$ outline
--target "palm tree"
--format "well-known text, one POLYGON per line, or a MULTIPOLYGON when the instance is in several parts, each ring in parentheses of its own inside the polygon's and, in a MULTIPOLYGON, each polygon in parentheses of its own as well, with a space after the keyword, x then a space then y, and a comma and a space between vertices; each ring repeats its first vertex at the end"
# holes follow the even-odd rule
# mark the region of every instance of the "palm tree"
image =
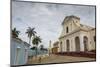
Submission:
POLYGON ((31 37, 34 36, 35 36, 36 32, 37 31, 34 31, 35 28, 28 27, 27 32, 26 30, 26 34, 28 34, 29 40, 29 45, 31 42, 31 37))
POLYGON ((35 36, 32 41, 32 44, 36 46, 36 57, 37 55, 37 48, 40 42, 41 43, 42 42, 40 36, 35 36))
POLYGON ((16 29, 15 27, 12 31, 12 36, 13 38, 17 38, 20 32, 21 31, 16 30, 16 29))

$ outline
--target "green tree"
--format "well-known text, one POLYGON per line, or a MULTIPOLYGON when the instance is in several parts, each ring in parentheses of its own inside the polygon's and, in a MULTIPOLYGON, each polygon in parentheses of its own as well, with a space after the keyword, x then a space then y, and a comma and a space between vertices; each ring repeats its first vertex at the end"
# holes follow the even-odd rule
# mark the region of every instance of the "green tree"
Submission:
POLYGON ((44 49, 44 45, 40 45, 40 50, 43 50, 44 49))
POLYGON ((40 42, 41 43, 42 42, 40 36, 35 36, 34 38, 33 36, 32 44, 35 45, 36 49, 36 57, 37 55, 37 48, 40 42))
POLYGON ((31 47, 32 50, 36 50, 36 47, 31 47))
POLYGON ((14 38, 18 38, 19 33, 21 32, 17 30, 16 29, 15 27, 12 31, 12 37, 14 38))
POLYGON ((28 27, 27 31, 26 32, 27 36, 28 34, 29 40, 29 45, 31 42, 31 37, 34 36, 35 36, 36 32, 37 31, 34 31, 35 28, 28 27))

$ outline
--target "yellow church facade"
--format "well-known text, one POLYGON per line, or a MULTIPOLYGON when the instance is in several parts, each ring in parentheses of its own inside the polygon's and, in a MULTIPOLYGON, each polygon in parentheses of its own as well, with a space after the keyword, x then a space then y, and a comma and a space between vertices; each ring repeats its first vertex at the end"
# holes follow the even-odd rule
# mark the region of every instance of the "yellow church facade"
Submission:
POLYGON ((70 15, 72 16, 66 16, 62 24, 63 29, 62 30, 61 34, 59 38, 59 42, 58 47, 59 45, 58 52, 73 52, 88 51, 95 50, 95 48, 96 42, 95 44, 96 39, 95 28, 93 27, 89 27, 91 26, 84 25, 80 23, 80 18, 76 16, 70 15))

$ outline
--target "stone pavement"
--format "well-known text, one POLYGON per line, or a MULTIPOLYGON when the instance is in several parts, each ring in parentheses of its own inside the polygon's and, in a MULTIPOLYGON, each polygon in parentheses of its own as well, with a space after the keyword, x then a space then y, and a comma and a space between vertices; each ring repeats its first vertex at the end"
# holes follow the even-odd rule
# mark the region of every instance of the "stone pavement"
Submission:
POLYGON ((68 56, 54 55, 50 55, 52 56, 48 56, 43 58, 38 58, 34 57, 31 59, 29 59, 28 64, 41 64, 50 63, 54 63, 67 62, 75 62, 88 61, 95 61, 96 59, 95 58, 91 58, 81 57, 76 57, 68 56))

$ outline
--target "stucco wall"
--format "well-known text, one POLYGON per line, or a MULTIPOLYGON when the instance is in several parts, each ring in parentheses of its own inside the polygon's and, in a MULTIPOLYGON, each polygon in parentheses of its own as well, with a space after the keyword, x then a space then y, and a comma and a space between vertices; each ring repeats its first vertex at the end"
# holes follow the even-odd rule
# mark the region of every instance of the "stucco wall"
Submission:
MULTIPOLYGON (((78 36, 80 40, 80 51, 84 51, 85 49, 84 41, 84 37, 85 35, 88 39, 86 47, 87 46, 88 51, 95 49, 95 41, 94 43, 95 30, 91 30, 91 31, 86 29, 89 29, 85 27, 86 30, 82 30, 80 26, 80 20, 75 18, 72 18, 67 21, 67 19, 65 19, 63 25, 62 24, 63 29, 61 35, 59 39, 59 40, 60 41, 58 42, 62 42, 62 52, 66 52, 67 51, 66 48, 67 48, 66 44, 66 40, 68 39, 70 43, 70 51, 73 52, 71 51, 76 51, 75 37, 77 37, 78 36), (69 32, 67 34, 66 31, 66 27, 68 27, 69 32), (72 33, 73 32, 75 33, 72 33)), ((58 51, 61 52, 61 50, 60 47, 61 49, 60 43, 59 44, 59 46, 58 51)))
POLYGON ((90 36, 91 46, 92 50, 95 50, 96 48, 96 42, 95 40, 94 42, 94 37, 96 41, 96 39, 95 29, 94 29, 90 31, 90 36))
MULTIPOLYGON (((95 49, 95 42, 94 42, 94 38, 93 37, 96 35, 94 33, 95 33, 95 31, 92 31, 92 33, 89 32, 88 31, 80 31, 64 37, 63 38, 59 39, 60 42, 62 42, 63 50, 65 52, 67 47, 66 45, 66 41, 68 39, 70 41, 70 51, 75 51, 76 49, 75 47, 76 45, 75 45, 75 37, 77 37, 78 36, 80 40, 80 51, 84 51, 84 36, 86 36, 88 38, 88 44, 87 44, 88 51, 95 49), (91 35, 92 34, 92 35, 91 35)), ((59 51, 60 51, 60 48, 59 51)), ((60 44, 59 44, 60 45, 60 44)), ((59 47, 60 47, 60 46, 59 47)))
POLYGON ((68 31, 71 32, 77 29, 78 29, 78 28, 80 25, 80 20, 72 18, 73 19, 69 19, 67 22, 67 20, 63 21, 65 23, 62 25, 63 29, 61 35, 61 36, 66 34, 66 27, 68 27, 68 31))
POLYGON ((75 51, 76 50, 75 45, 75 37, 78 37, 76 36, 80 37, 80 32, 76 32, 78 33, 74 33, 70 35, 66 36, 63 38, 59 39, 60 43, 61 41, 63 46, 63 51, 67 52, 65 51, 67 51, 66 48, 67 48, 66 44, 66 40, 69 40, 70 44, 70 51, 75 51))
POLYGON ((27 63, 27 60, 28 60, 28 49, 29 49, 29 47, 25 46, 25 44, 22 42, 21 41, 17 41, 16 39, 13 39, 11 40, 11 58, 10 59, 11 59, 11 65, 22 65, 27 63), (19 51, 17 52, 17 48, 19 51), (26 50, 26 53, 25 53, 25 50, 26 50), (18 56, 16 57, 16 56, 18 56), (16 59, 17 58, 17 59, 16 59))

